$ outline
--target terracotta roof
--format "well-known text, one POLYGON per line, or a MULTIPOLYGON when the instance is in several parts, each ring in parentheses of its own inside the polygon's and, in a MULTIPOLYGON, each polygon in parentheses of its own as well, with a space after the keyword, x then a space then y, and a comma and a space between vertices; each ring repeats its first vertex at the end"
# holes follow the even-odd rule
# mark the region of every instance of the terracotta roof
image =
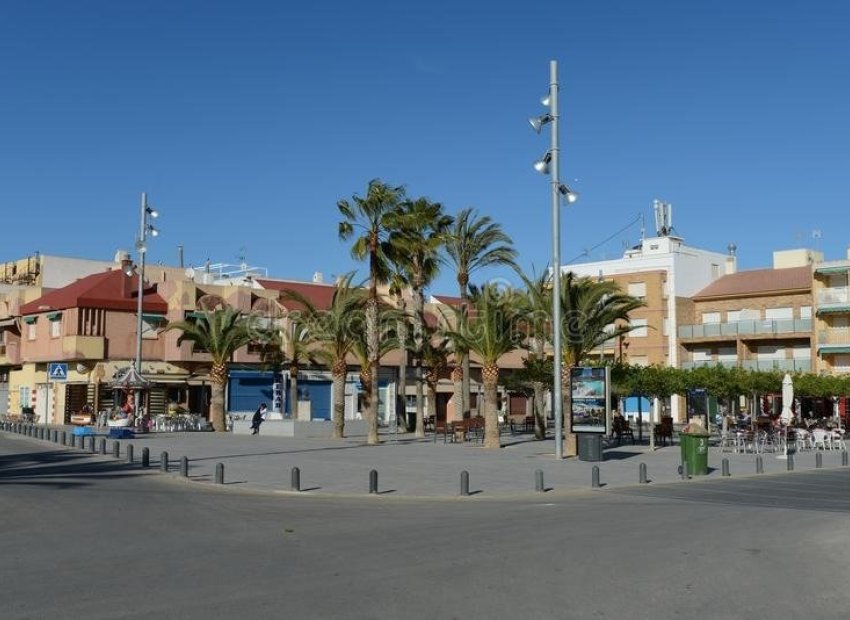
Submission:
MULTIPOLYGON (((255 281, 265 289, 270 290, 284 291, 290 290, 301 295, 307 299, 319 310, 325 310, 329 309, 332 301, 333 295, 336 289, 335 285, 258 279, 255 281)), ((303 309, 302 304, 292 300, 282 300, 282 305, 289 310, 303 309)))
POLYGON ((460 306, 461 301, 461 297, 442 295, 435 295, 437 294, 431 296, 438 302, 447 305, 451 306, 456 307, 460 306))
MULTIPOLYGON (((128 278, 121 269, 116 269, 86 276, 64 287, 56 289, 22 306, 20 310, 21 315, 35 314, 47 311, 74 308, 90 308, 125 311, 137 311, 138 275, 134 274, 128 278)), ((167 302, 156 292, 155 286, 150 286, 143 292, 143 312, 164 313, 168 310, 167 302)))
POLYGON ((694 295, 694 299, 765 294, 773 292, 795 290, 810 290, 812 285, 812 268, 808 266, 790 268, 749 270, 723 276, 716 280, 694 295))

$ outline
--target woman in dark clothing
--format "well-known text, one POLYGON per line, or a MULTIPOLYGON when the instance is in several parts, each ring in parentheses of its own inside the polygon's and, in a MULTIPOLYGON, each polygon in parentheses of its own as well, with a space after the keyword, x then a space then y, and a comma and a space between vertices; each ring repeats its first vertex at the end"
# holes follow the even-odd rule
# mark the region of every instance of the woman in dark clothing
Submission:
POLYGON ((267 407, 265 403, 261 403, 257 410, 254 414, 252 418, 252 424, 250 428, 252 429, 252 435, 255 435, 259 433, 260 426, 264 419, 264 415, 267 411, 267 407))

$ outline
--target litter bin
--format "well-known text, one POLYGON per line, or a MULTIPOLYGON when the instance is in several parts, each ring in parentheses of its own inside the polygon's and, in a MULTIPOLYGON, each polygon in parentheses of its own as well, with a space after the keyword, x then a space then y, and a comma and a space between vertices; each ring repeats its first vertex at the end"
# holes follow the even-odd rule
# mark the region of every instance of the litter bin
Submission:
POLYGON ((584 461, 603 461, 602 439, 602 435, 598 433, 577 433, 577 437, 578 459, 584 461))
POLYGON ((694 425, 689 425, 679 434, 681 449, 681 457, 683 462, 687 462, 689 475, 708 475, 708 451, 710 434, 701 426, 694 428, 694 425))

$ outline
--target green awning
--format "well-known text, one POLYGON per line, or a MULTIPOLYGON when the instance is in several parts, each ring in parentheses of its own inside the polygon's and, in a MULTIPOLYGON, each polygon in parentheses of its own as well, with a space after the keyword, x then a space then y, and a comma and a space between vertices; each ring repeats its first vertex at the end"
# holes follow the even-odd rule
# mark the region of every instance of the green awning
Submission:
POLYGON ((142 316, 143 320, 149 323, 161 323, 166 321, 166 318, 164 314, 148 313, 143 313, 142 316))
POLYGON ((821 355, 848 353, 850 353, 850 345, 839 345, 833 346, 826 345, 818 347, 818 354, 821 355))
POLYGON ((850 266, 833 266, 831 267, 824 267, 816 268, 815 271, 816 274, 835 274, 846 273, 850 272, 850 266))
POLYGON ((61 310, 56 312, 53 312, 47 313, 46 318, 50 321, 54 321, 61 320, 62 314, 61 310))
POLYGON ((822 314, 837 313, 850 313, 850 304, 846 305, 841 305, 822 307, 818 307, 816 311, 818 315, 822 314))
POLYGON ((194 319, 205 317, 206 313, 202 311, 187 311, 185 315, 187 319, 188 318, 196 318, 194 319))
POLYGON ((38 316, 27 316, 23 317, 23 322, 27 324, 33 324, 37 322, 38 318, 38 316))

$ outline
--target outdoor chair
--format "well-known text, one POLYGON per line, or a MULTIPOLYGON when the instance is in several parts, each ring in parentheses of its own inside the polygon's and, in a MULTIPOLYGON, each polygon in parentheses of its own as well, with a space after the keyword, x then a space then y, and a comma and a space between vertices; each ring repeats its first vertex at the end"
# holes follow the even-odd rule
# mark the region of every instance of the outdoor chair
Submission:
POLYGON ((672 446, 673 442, 673 422, 672 417, 663 417, 660 424, 656 424, 654 429, 656 440, 659 443, 666 446, 667 439, 669 439, 672 446))
POLYGON ((438 435, 442 434, 444 442, 445 444, 449 437, 449 426, 448 422, 444 419, 437 419, 434 423, 435 442, 438 435))
POLYGON ((621 445, 623 437, 626 437, 630 439, 633 446, 635 442, 633 431, 630 426, 628 420, 620 416, 615 416, 612 423, 612 430, 616 438, 617 446, 621 445))

